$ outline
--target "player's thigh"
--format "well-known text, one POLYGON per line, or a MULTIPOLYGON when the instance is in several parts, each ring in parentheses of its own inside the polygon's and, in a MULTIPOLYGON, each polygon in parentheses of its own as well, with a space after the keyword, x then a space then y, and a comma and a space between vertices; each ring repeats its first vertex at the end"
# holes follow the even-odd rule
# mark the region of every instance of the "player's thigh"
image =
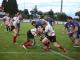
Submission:
POLYGON ((80 42, 78 38, 76 39, 75 39, 74 43, 76 44, 80 44, 78 43, 80 42))
POLYGON ((46 37, 42 39, 42 43, 47 43, 48 41, 48 37, 47 39, 46 37))
POLYGON ((15 29, 12 30, 15 35, 17 34, 17 30, 15 29))
POLYGON ((55 47, 59 47, 60 46, 57 42, 53 42, 53 44, 55 47))

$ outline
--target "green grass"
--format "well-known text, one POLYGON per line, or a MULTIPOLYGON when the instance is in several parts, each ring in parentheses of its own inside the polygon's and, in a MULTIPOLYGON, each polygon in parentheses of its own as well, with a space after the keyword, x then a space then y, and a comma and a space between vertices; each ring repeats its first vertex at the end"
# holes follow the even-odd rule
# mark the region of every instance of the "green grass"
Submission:
MULTIPOLYGON (((65 54, 61 52, 56 48, 53 46, 52 45, 52 50, 48 52, 46 52, 42 49, 42 45, 41 42, 40 42, 38 37, 36 37, 36 46, 33 48, 29 48, 25 50, 23 47, 17 46, 12 43, 12 32, 7 32, 4 28, 4 26, 0 27, 0 60, 73 60, 68 58, 67 58, 59 54, 62 54, 69 57, 74 59, 75 60, 80 60, 80 48, 73 48, 72 44, 67 35, 63 35, 62 33, 63 27, 63 25, 55 25, 54 29, 55 29, 56 34, 57 38, 57 42, 63 46, 64 47, 68 49, 70 51, 66 54, 65 54)), ((21 23, 21 28, 20 35, 17 39, 17 43, 21 44, 22 43, 26 41, 26 34, 27 30, 32 29, 30 28, 34 28, 28 23, 21 23)), ((1 21, 0 23, 1 25, 1 21)))

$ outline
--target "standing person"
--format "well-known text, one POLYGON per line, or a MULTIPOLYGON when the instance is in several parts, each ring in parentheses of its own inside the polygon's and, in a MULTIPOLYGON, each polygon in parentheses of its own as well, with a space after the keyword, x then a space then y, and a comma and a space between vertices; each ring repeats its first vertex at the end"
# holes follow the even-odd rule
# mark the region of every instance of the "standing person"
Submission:
POLYGON ((60 49, 64 52, 66 52, 66 49, 61 46, 61 45, 56 42, 56 35, 51 25, 47 24, 44 20, 42 27, 43 26, 44 31, 46 35, 46 36, 51 43, 56 47, 60 49))
POLYGON ((10 31, 9 24, 10 20, 9 13, 6 13, 6 16, 3 17, 4 23, 5 26, 7 31, 10 31))
POLYGON ((18 35, 17 25, 18 19, 16 14, 13 18, 13 22, 11 28, 12 33, 13 31, 13 38, 12 39, 14 44, 16 44, 16 39, 18 35))
POLYGON ((78 45, 78 43, 80 36, 79 38, 80 33, 78 32, 80 32, 79 28, 80 30, 79 25, 79 24, 75 22, 73 22, 72 17, 69 16, 67 19, 67 23, 65 25, 66 30, 67 28, 68 34, 68 35, 74 46, 78 45))

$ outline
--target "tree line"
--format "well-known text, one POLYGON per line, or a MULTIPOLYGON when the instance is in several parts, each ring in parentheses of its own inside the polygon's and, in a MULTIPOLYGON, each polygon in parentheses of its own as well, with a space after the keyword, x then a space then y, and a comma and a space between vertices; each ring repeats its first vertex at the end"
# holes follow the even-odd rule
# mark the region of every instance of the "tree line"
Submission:
MULTIPOLYGON (((29 14, 29 12, 28 9, 24 9, 23 11, 18 9, 18 5, 16 0, 3 0, 2 3, 2 7, 4 8, 4 12, 9 13, 11 13, 9 14, 14 16, 17 12, 20 12, 23 16, 25 19, 33 19, 35 14, 37 14, 41 17, 39 18, 42 18, 46 15, 51 17, 52 18, 56 20, 65 21, 66 21, 67 17, 67 14, 66 13, 62 13, 58 12, 54 13, 54 12, 51 8, 49 11, 45 12, 39 11, 37 7, 37 5, 35 5, 34 9, 31 10, 29 14)), ((79 17, 79 18, 76 18, 76 20, 80 21, 80 15, 80 11, 76 12, 75 15, 79 17)))

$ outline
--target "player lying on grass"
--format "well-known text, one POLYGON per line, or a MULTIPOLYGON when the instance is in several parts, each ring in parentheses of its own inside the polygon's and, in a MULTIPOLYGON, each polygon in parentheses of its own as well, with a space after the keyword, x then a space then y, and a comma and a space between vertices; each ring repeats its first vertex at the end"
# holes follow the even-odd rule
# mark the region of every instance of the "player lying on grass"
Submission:
POLYGON ((66 30, 67 29, 69 37, 72 41, 73 45, 77 46, 78 44, 79 46, 80 38, 80 27, 78 23, 77 22, 73 22, 72 17, 68 17, 67 19, 67 23, 65 25, 66 30))

